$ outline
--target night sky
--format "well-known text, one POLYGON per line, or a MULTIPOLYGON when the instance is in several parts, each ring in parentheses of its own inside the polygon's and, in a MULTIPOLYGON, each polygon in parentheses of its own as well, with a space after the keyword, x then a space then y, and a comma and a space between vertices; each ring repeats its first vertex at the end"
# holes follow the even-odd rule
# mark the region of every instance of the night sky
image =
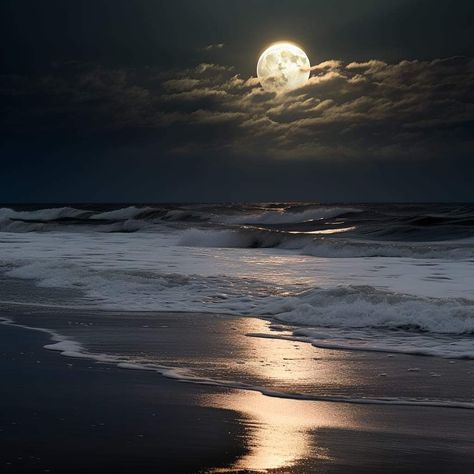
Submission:
POLYGON ((139 202, 293 200, 330 201, 474 201, 474 1, 399 0, 177 0, 169 1, 147 0, 2 0, 0 7, 0 202, 139 202), (279 98, 261 89, 255 70, 258 57, 265 47, 277 40, 294 41, 306 51, 313 67, 307 85, 279 98))

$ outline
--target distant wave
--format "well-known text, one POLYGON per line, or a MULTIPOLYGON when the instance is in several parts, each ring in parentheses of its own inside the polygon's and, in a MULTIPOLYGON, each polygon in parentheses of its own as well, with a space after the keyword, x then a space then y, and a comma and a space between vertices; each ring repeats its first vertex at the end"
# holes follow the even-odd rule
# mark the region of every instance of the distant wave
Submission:
POLYGON ((267 247, 273 247, 277 246, 283 242, 284 238, 283 234, 278 232, 262 230, 255 230, 247 231, 239 229, 231 229, 215 230, 192 228, 184 231, 181 236, 178 243, 183 246, 197 247, 238 248, 267 247))
POLYGON ((63 218, 72 217, 77 217, 84 214, 91 214, 85 211, 69 207, 61 207, 57 208, 40 209, 27 211, 20 211, 9 208, 0 208, 0 220, 15 219, 19 219, 27 221, 33 221, 37 220, 44 221, 51 221, 63 218))
POLYGON ((296 251, 301 254, 319 257, 338 258, 377 257, 437 258, 460 259, 467 259, 474 258, 474 239, 452 242, 428 242, 368 241, 344 238, 327 238, 323 235, 313 237, 307 233, 302 232, 294 233, 248 227, 247 228, 218 230, 192 228, 184 231, 179 240, 179 244, 185 246, 228 248, 272 248, 277 247, 284 250, 296 251))
POLYGON ((251 213, 233 217, 227 218, 225 222, 233 224, 285 224, 306 223, 316 220, 332 218, 348 214, 362 212, 361 209, 345 207, 320 207, 315 209, 309 209, 301 211, 293 211, 289 212, 284 210, 274 210, 256 213, 251 213))
POLYGON ((0 208, 0 232, 39 232, 58 231, 79 232, 86 228, 102 232, 133 232, 147 228, 147 222, 134 219, 150 211, 146 208, 129 207, 106 212, 98 212, 90 210, 67 207, 60 207, 25 211, 8 208, 0 208))
POLYGON ((127 220, 134 219, 155 210, 154 208, 150 207, 142 207, 131 206, 122 208, 109 211, 101 212, 96 213, 90 216, 91 219, 98 220, 127 220))
POLYGON ((223 204, 99 206, 39 208, 12 207, 0 209, 0 232, 81 232, 128 233, 141 232, 156 233, 167 232, 171 229, 181 232, 178 244, 185 246, 244 248, 276 248, 301 254, 327 258, 390 257, 458 259, 474 259, 474 205, 388 205, 327 206, 310 203, 270 203, 266 204, 223 204))

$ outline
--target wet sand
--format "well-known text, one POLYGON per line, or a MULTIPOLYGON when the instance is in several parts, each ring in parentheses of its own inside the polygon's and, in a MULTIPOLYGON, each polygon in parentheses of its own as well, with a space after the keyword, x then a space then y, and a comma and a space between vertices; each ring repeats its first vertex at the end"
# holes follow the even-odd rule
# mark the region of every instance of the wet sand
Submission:
MULTIPOLYGON (((90 360, 65 357, 42 348, 50 342, 47 334, 3 325, 0 329, 2 384, 0 430, 0 463, 3 472, 197 472, 374 473, 471 473, 474 465, 474 410, 415 406, 340 403, 270 397, 254 391, 178 382, 151 371, 127 370, 90 360)), ((300 342, 247 337, 244 330, 261 333, 268 325, 267 321, 242 318, 211 317, 198 320, 196 315, 110 315, 60 310, 39 310, 11 309, 1 314, 26 324, 36 321, 41 326, 79 336, 89 350, 116 351, 138 359, 154 354, 162 363, 215 373, 221 379, 235 379, 233 371, 240 367, 239 377, 251 382, 267 383, 270 388, 314 393, 316 379, 322 394, 354 395, 355 388, 359 386, 359 396, 387 396, 398 391, 407 396, 465 400, 472 399, 472 363, 424 357, 381 355, 322 350, 300 342)))
POLYGON ((7 326, 0 326, 1 357, 0 364, 2 380, 0 422, 0 472, 117 473, 195 472, 230 464, 245 453, 244 447, 238 441, 244 435, 244 427, 239 423, 235 412, 203 406, 197 401, 201 395, 220 392, 176 382, 144 372, 123 370, 82 360, 72 360, 42 348, 49 342, 48 335, 7 326))
MULTIPOLYGON (((322 400, 331 399, 353 401, 386 401, 390 403, 436 404, 474 407, 474 361, 409 355, 317 348, 306 342, 286 339, 292 335, 290 330, 273 331, 271 322, 260 318, 243 317, 204 313, 122 313, 103 311, 62 309, 31 307, 18 307, 4 313, 23 325, 50 329, 81 343, 80 351, 102 360, 103 355, 117 357, 117 362, 152 368, 173 368, 167 375, 196 382, 212 381, 228 387, 255 388, 292 397, 322 400)), ((67 346, 60 344, 57 349, 69 351, 67 346)))

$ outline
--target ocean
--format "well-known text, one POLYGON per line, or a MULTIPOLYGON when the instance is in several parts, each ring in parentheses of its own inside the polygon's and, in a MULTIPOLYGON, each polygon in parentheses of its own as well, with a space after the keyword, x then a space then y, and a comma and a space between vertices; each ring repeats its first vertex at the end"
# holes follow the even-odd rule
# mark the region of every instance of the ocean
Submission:
POLYGON ((394 204, 230 203, 220 204, 26 206, 5 206, 0 209, 0 264, 3 304, 111 311, 130 313, 176 312, 196 313, 198 323, 201 314, 214 313, 259 318, 269 322, 271 333, 250 336, 292 339, 325 349, 433 356, 448 359, 474 359, 474 204, 394 204))

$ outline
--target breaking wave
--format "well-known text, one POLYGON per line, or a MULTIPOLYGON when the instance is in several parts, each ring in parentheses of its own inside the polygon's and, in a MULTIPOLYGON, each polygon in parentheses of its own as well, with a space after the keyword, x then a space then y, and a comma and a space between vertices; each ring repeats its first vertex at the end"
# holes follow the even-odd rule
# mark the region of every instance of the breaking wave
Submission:
POLYGON ((271 302, 262 306, 263 312, 273 315, 278 320, 293 324, 323 327, 364 328, 375 328, 409 330, 442 334, 474 334, 474 301, 462 299, 436 298, 423 298, 380 290, 369 286, 350 286, 327 289, 312 289, 295 296, 288 296, 282 301, 271 302))
MULTIPOLYGON (((308 246, 307 254, 334 256, 338 254, 350 256, 409 256, 410 252, 430 254, 432 250, 429 244, 424 251, 421 244, 452 242, 463 245, 465 251, 465 241, 471 239, 474 243, 474 205, 437 206, 433 205, 389 205, 327 206, 311 203, 247 204, 191 205, 67 206, 47 208, 21 206, 0 208, 0 231, 7 232, 87 231, 110 232, 159 232, 169 227, 188 231, 181 240, 187 245, 210 242, 210 246, 217 246, 222 239, 222 246, 241 247, 258 247, 281 246, 286 248, 308 246), (197 231, 215 231, 219 233, 206 235, 197 231), (414 251, 412 243, 420 244, 414 251), (397 243, 411 243, 407 247, 397 243)), ((433 252, 438 252, 438 247, 434 247, 433 252)))
POLYGON ((313 287, 301 288, 301 285, 279 285, 262 280, 221 275, 209 276, 138 270, 96 269, 84 265, 44 262, 26 262, 8 269, 3 275, 10 277, 35 280, 40 287, 79 289, 84 292, 88 303, 108 310, 139 311, 190 311, 269 316, 279 321, 294 325, 313 327, 356 329, 366 328, 409 331, 428 334, 469 335, 474 334, 474 299, 427 297, 383 290, 369 285, 339 285, 327 288, 313 287))
POLYGON ((61 207, 57 208, 41 209, 26 211, 16 210, 9 208, 0 208, 0 221, 9 220, 38 221, 42 221, 47 222, 65 218, 75 218, 84 214, 85 211, 69 207, 61 207))
MULTIPOLYGON (((452 259, 474 259, 474 239, 466 239, 464 241, 425 242, 369 241, 353 238, 335 237, 327 238, 324 233, 316 236, 303 232, 291 232, 270 230, 261 228, 247 227, 247 228, 216 230, 193 228, 184 231, 179 240, 179 245, 194 247, 239 248, 277 248, 317 257, 336 258, 379 257, 431 258, 452 259)), ((340 236, 349 231, 343 228, 337 231, 340 236)))

